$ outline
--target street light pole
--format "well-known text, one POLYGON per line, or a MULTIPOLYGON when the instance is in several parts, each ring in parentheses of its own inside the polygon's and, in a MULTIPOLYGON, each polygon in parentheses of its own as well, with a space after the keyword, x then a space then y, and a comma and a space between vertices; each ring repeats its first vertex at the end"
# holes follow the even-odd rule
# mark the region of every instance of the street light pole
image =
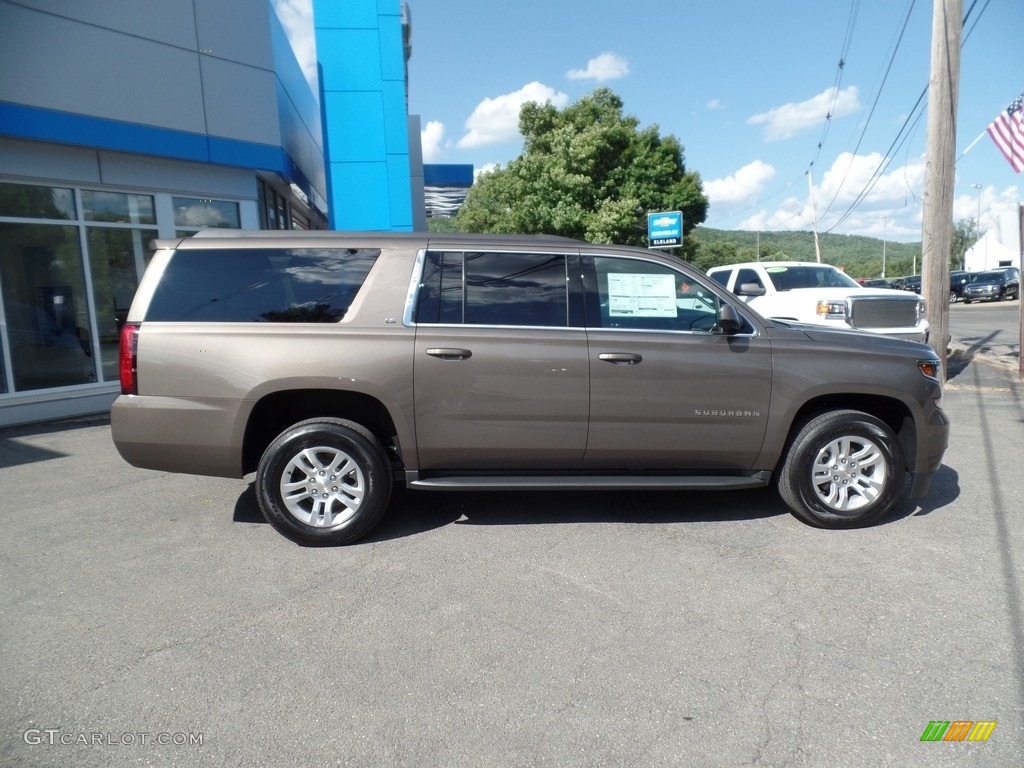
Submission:
POLYGON ((881 278, 885 280, 886 266, 886 238, 887 216, 882 216, 883 224, 883 244, 882 261, 881 278))

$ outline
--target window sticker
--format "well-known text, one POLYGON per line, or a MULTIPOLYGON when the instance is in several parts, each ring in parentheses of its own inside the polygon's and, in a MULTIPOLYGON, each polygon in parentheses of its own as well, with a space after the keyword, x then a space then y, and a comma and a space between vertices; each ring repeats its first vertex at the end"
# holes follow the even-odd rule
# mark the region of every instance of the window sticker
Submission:
POLYGON ((676 317, 675 278, 670 274, 613 274, 608 274, 609 317, 676 317))

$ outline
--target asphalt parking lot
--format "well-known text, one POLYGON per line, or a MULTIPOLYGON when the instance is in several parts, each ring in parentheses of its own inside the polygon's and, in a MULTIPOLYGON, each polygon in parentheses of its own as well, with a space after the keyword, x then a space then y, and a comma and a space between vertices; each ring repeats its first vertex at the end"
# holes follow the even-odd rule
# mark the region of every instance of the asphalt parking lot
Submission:
POLYGON ((890 518, 869 530, 817 531, 791 517, 773 493, 399 494, 389 516, 371 539, 345 549, 296 547, 260 521, 248 483, 132 469, 117 457, 103 418, 0 430, 0 521, 0 766, 327 766, 1003 766, 1020 764, 1024 739, 1024 388, 1005 367, 965 358, 947 388, 945 404, 955 427, 944 465, 923 504, 904 502, 890 518), (996 721, 987 742, 921 742, 931 721, 996 721))

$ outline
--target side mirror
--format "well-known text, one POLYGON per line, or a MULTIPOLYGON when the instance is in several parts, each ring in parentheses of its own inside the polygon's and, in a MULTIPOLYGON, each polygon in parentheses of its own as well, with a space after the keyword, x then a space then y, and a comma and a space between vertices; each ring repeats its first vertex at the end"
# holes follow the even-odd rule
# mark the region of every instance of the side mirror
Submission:
POLYGON ((736 294, 740 296, 762 296, 766 294, 765 287, 753 282, 739 285, 736 290, 736 294))
POLYGON ((743 320, 736 310, 731 304, 723 302, 720 306, 718 312, 718 328, 721 333, 727 335, 733 334, 743 330, 745 325, 743 320))

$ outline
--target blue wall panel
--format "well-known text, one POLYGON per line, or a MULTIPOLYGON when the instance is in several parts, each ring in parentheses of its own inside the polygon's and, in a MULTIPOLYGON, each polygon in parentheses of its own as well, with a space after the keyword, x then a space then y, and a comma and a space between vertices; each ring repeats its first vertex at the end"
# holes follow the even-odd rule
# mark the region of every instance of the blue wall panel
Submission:
POLYGON ((375 163, 346 163, 332 164, 330 171, 336 184, 347 190, 345 207, 336 212, 334 227, 338 229, 367 230, 391 230, 391 212, 389 204, 388 168, 386 162, 375 163))
POLYGON ((413 224, 408 125, 405 92, 405 65, 399 0, 314 0, 314 18, 321 85, 321 106, 328 178, 329 225, 334 229, 411 230, 413 224))

